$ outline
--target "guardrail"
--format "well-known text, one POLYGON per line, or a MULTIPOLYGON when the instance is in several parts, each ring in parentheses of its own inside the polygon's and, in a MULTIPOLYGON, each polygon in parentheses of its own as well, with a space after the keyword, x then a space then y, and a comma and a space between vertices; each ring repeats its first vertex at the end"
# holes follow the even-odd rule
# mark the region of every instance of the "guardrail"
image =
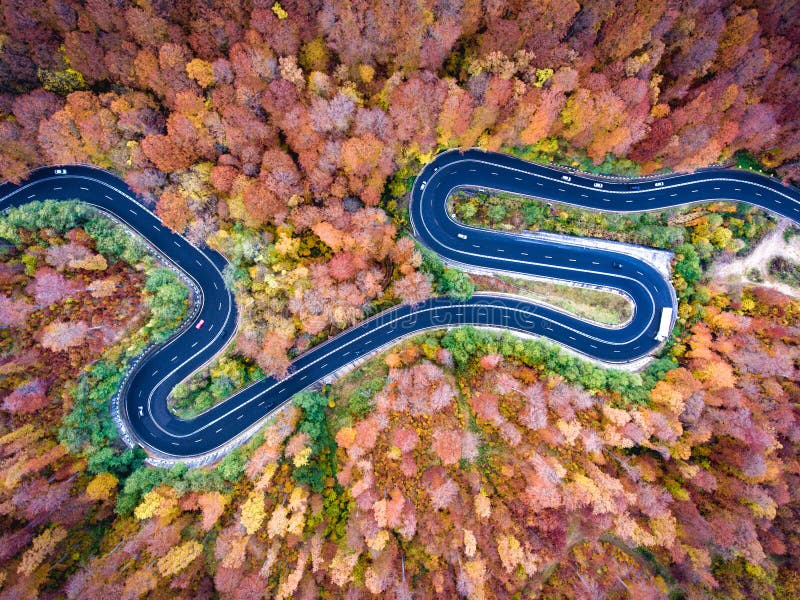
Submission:
MULTIPOLYGON (((165 467, 180 462, 196 466, 212 463, 264 427, 266 420, 282 408, 285 404, 262 416, 250 426, 240 432, 223 445, 212 451, 193 457, 173 457, 166 453, 159 453, 138 440, 128 428, 128 415, 126 411, 125 402, 121 402, 129 388, 130 381, 145 360, 160 347, 172 341, 186 331, 199 312, 203 295, 202 290, 193 278, 141 234, 123 220, 97 206, 92 207, 124 228, 129 235, 133 236, 144 245, 158 261, 177 274, 192 290, 191 307, 187 317, 168 339, 158 344, 152 343, 144 347, 125 367, 120 385, 111 400, 112 415, 124 442, 129 446, 140 445, 152 453, 148 463, 165 467)), ((613 181, 646 180, 652 178, 664 179, 663 173, 642 177, 592 175, 581 172, 581 176, 590 180, 595 177, 600 180, 605 179, 613 181)), ((576 173, 578 169, 560 165, 539 163, 541 166, 567 173, 576 173)), ((121 194, 146 210, 152 215, 153 213, 124 191, 117 190, 121 194)), ((315 349, 330 343, 334 343, 336 339, 330 339, 314 347, 315 349)), ((385 348, 383 346, 368 354, 371 356, 385 348)), ((383 313, 394 309, 390 308, 372 317, 379 318, 383 313)), ((310 383, 308 387, 313 386, 324 377, 310 383)), ((384 346, 396 345, 396 339, 384 346)), ((674 303, 675 297, 674 290, 670 291, 674 303)), ((418 335, 420 330, 408 335, 418 335)), ((368 323, 371 319, 366 319, 362 323, 368 323)), ((215 262, 213 268, 218 268, 215 262)))
POLYGON ((141 445, 129 429, 123 414, 125 403, 120 401, 126 392, 132 377, 138 370, 140 365, 149 355, 177 337, 190 327, 193 320, 199 313, 201 303, 197 301, 203 297, 202 289, 197 285, 195 280, 190 277, 164 254, 144 237, 136 233, 123 221, 111 213, 96 206, 89 204, 93 210, 101 214, 122 228, 131 238, 144 245, 153 256, 165 267, 175 273, 192 292, 189 300, 190 308, 179 327, 163 342, 148 344, 128 363, 123 372, 123 376, 115 393, 110 400, 110 406, 113 420, 124 443, 130 447, 141 445))

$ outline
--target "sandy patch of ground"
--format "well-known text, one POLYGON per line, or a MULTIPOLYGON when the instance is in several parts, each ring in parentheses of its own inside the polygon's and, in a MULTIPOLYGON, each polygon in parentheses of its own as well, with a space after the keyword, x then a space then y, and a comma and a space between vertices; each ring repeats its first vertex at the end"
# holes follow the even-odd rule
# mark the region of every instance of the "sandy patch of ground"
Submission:
POLYGON ((791 226, 792 222, 787 219, 781 219, 776 227, 762 239, 760 243, 745 257, 730 261, 718 261, 710 269, 711 278, 725 281, 735 284, 749 284, 772 288, 791 297, 800 298, 800 290, 780 282, 768 275, 767 271, 769 260, 776 256, 781 256, 796 263, 800 263, 800 236, 794 236, 789 243, 784 241, 783 234, 787 227, 791 226), (754 269, 758 270, 763 278, 763 282, 755 281, 748 276, 754 269))

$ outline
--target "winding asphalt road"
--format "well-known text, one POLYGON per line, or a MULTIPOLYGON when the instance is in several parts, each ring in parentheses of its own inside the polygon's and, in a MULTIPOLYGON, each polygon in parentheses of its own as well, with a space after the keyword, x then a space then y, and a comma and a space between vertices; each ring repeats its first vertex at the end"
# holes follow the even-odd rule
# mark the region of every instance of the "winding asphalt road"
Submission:
POLYGON ((190 281, 198 298, 198 311, 167 344, 151 349, 138 360, 121 388, 120 414, 126 434, 163 461, 197 460, 224 452, 256 428, 272 412, 297 393, 362 356, 411 333, 448 326, 469 324, 509 329, 549 338, 585 355, 610 363, 624 363, 643 357, 658 347, 656 336, 662 307, 672 307, 674 300, 669 282, 649 264, 623 254, 464 226, 455 222, 446 211, 446 197, 457 187, 472 187, 505 191, 607 211, 644 211, 695 202, 722 199, 751 203, 800 222, 800 190, 748 171, 709 169, 685 175, 617 181, 530 163, 506 155, 473 150, 445 152, 423 168, 413 186, 410 213, 417 239, 449 261, 512 273, 523 273, 615 288, 627 294, 635 303, 632 321, 619 328, 603 327, 520 298, 479 293, 465 303, 439 297, 416 305, 394 307, 307 351, 293 362, 291 374, 282 380, 264 378, 192 420, 181 420, 168 411, 167 396, 174 386, 212 359, 232 339, 238 318, 233 296, 223 283, 222 270, 227 263, 221 255, 207 248, 199 249, 163 226, 155 215, 138 203, 123 181, 102 170, 84 166, 47 167, 34 172, 24 183, 0 185, 0 208, 46 199, 79 199, 102 209, 139 234, 190 281), (206 323, 199 331, 194 325, 202 318, 206 323))

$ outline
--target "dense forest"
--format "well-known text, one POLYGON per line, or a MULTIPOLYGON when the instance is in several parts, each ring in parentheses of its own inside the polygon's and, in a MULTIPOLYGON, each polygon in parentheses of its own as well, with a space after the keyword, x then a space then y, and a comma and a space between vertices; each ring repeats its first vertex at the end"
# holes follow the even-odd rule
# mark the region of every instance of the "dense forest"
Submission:
POLYGON ((2 437, 0 575, 3 597, 132 598, 146 597, 184 598, 451 597, 486 598, 523 596, 657 598, 795 598, 800 594, 797 457, 800 428, 796 407, 800 397, 800 303, 764 289, 748 289, 742 296, 715 286, 704 322, 693 325, 679 367, 670 370, 643 400, 622 390, 590 393, 556 373, 560 353, 545 344, 466 329, 418 337, 376 358, 329 388, 302 394, 254 439, 213 468, 188 470, 181 465, 169 470, 142 467, 142 455, 108 447, 85 458, 53 440, 46 421, 21 423, 2 437))
POLYGON ((232 274, 249 332, 238 339, 238 350, 268 373, 281 373, 290 355, 363 317, 365 307, 423 298, 430 290, 402 250, 391 253, 393 237, 403 225, 402 196, 419 163, 441 148, 478 145, 491 149, 535 145, 545 150, 562 142, 582 151, 589 164, 602 165, 616 157, 636 162, 640 172, 701 167, 747 151, 785 178, 798 177, 800 149, 798 30, 792 2, 593 2, 589 3, 415 2, 193 2, 29 1, 3 2, 0 62, 0 175, 16 180, 41 163, 87 162, 119 171, 135 191, 156 205, 157 213, 171 227, 223 251, 236 267, 232 274), (392 222, 375 206, 389 209, 392 222))
MULTIPOLYGON (((418 337, 378 356, 332 386, 302 393, 255 437, 213 467, 156 469, 120 441, 108 408, 125 365, 148 343, 166 339, 182 319, 192 298, 179 279, 123 230, 80 203, 35 203, 0 215, 0 598, 478 598, 800 598, 798 444, 800 440, 800 302, 763 287, 728 287, 707 277, 706 267, 719 256, 747 253, 775 223, 764 212, 719 204, 626 219, 517 199, 469 196, 456 201, 459 218, 482 226, 527 228, 606 237, 676 250, 673 279, 681 301, 675 340, 641 373, 606 370, 544 343, 465 328, 418 337)), ((205 409, 263 374, 281 375, 296 354, 383 308, 440 294, 467 297, 474 282, 415 244, 408 233, 407 194, 418 168, 442 149, 477 146, 604 173, 637 175, 726 163, 757 169, 795 183, 800 179, 800 21, 793 0, 402 1, 4 0, 0 5, 0 178, 18 181, 40 164, 89 163, 117 172, 169 227, 222 252, 231 263, 225 274, 243 316, 236 342, 222 357, 175 390, 173 410, 187 416, 205 409)), ((774 267, 790 280, 792 265, 774 267)))

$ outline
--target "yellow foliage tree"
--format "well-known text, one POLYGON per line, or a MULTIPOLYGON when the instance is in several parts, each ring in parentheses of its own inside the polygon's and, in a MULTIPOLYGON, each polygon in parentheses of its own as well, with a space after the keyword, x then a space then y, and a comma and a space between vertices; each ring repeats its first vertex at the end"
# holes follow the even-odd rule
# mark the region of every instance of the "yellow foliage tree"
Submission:
POLYGON ((497 548, 498 554, 503 565, 507 572, 511 573, 515 569, 517 565, 521 564, 524 558, 524 554, 520 542, 513 535, 501 535, 497 541, 497 548))
POLYGON ((309 553, 307 549, 299 552, 296 567, 281 584, 276 595, 277 600, 283 600, 292 597, 302 578, 308 558, 309 553))
POLYGON ((295 455, 293 459, 293 463, 295 467, 301 467, 308 464, 310 458, 313 450, 309 447, 305 447, 299 452, 295 455))
POLYGON ((389 540, 389 533, 386 529, 382 529, 377 532, 375 536, 366 540, 367 545, 372 551, 377 553, 383 550, 389 540))
POLYGON ((374 79, 375 69, 371 65, 365 64, 361 64, 358 68, 359 72, 359 76, 364 83, 369 83, 374 79))
POLYGON ((35 569, 39 566, 50 552, 54 549, 56 545, 66 537, 67 533, 66 529, 60 526, 46 530, 33 540, 31 547, 25 552, 17 569, 17 573, 27 576, 31 575, 35 569))
POLYGON ((99 500, 105 500, 109 498, 113 489, 118 485, 118 478, 110 473, 105 472, 99 474, 91 480, 86 489, 86 493, 89 498, 96 501, 99 500))
POLYGON ((660 381, 655 386, 651 392, 651 399, 653 403, 667 408, 676 414, 680 414, 685 406, 685 399, 682 393, 667 381, 660 381))
POLYGON ((482 600, 485 596, 484 586, 486 575, 486 565, 484 560, 478 558, 464 563, 464 572, 470 588, 468 598, 476 600, 482 600))
POLYGON ((711 243, 716 247, 720 249, 724 249, 731 241, 733 237, 733 233, 729 229, 725 228, 719 228, 712 234, 711 239, 711 243))
POLYGON ((300 65, 307 71, 326 72, 330 61, 330 52, 322 36, 318 36, 304 44, 300 53, 300 65))
POLYGON ((359 556, 359 552, 349 552, 340 546, 337 552, 330 564, 329 571, 331 581, 338 586, 342 587, 350 581, 352 577, 352 573, 355 566, 358 561, 359 556))
POLYGON ((46 69, 38 69, 37 76, 43 88, 51 92, 64 96, 79 90, 85 90, 89 87, 82 73, 72 68, 68 68, 63 70, 53 71, 46 69))
POLYGON ((536 75, 536 80, 533 84, 534 87, 541 88, 554 74, 554 70, 551 68, 546 68, 544 69, 536 69, 535 73, 536 75))
POLYGON ((255 485, 255 489, 264 492, 268 488, 273 477, 277 469, 277 463, 272 462, 265 467, 263 472, 256 482, 255 485))
POLYGON ((304 512, 307 504, 308 492, 305 488, 299 486, 292 489, 288 503, 289 510, 293 512, 304 512))
POLYGON ((289 13, 282 7, 280 3, 276 1, 272 6, 272 10, 279 20, 287 19, 289 13))
POLYGON ((140 504, 134 509, 134 514, 138 520, 144 520, 152 517, 160 510, 164 501, 164 497, 156 491, 152 490, 145 494, 140 504))
POLYGON ((276 537, 282 537, 286 531, 288 526, 288 510, 285 506, 279 505, 272 514, 268 523, 268 534, 270 539, 276 537))
POLYGON ((119 282, 119 278, 115 276, 93 281, 87 288, 87 289, 94 298, 104 298, 112 295, 115 291, 119 282))
POLYGON ((286 227, 279 227, 276 232, 277 234, 277 238, 274 243, 275 252, 282 256, 293 260, 297 260, 301 243, 300 239, 292 237, 292 232, 290 228, 286 227))
POLYGON ((180 572, 201 554, 203 548, 201 544, 193 539, 178 546, 173 548, 163 557, 158 561, 157 566, 159 573, 164 577, 172 576, 180 572))
POLYGON ((486 494, 482 490, 475 498, 474 504, 475 506, 475 512, 478 517, 482 519, 485 519, 489 517, 491 513, 491 504, 490 500, 486 494))
POLYGON ((101 254, 97 254, 81 259, 70 260, 69 264, 70 268, 95 271, 93 270, 105 270, 108 266, 106 259, 101 254))
POLYGON ((475 554, 477 546, 477 541, 472 531, 467 529, 465 529, 463 533, 464 535, 464 539, 465 555, 470 558, 473 558, 475 554))
POLYGON ((384 359, 385 364, 391 368, 397 368, 402 366, 402 361, 400 357, 397 353, 391 353, 386 355, 384 359))
POLYGON ((242 512, 240 522, 250 536, 257 532, 261 526, 266 515, 263 495, 259 492, 254 490, 247 499, 242 507, 242 512))
POLYGON ((202 88, 206 88, 214 84, 213 69, 211 63, 198 58, 195 58, 186 64, 186 72, 189 77, 197 82, 202 88))
POLYGON ((337 432, 336 437, 336 441, 339 446, 345 449, 350 448, 354 442, 356 437, 356 430, 351 427, 343 427, 337 432))
POLYGON ((306 519, 305 521, 304 511, 293 513, 289 519, 287 526, 287 532, 298 536, 302 536, 305 525, 306 519))

